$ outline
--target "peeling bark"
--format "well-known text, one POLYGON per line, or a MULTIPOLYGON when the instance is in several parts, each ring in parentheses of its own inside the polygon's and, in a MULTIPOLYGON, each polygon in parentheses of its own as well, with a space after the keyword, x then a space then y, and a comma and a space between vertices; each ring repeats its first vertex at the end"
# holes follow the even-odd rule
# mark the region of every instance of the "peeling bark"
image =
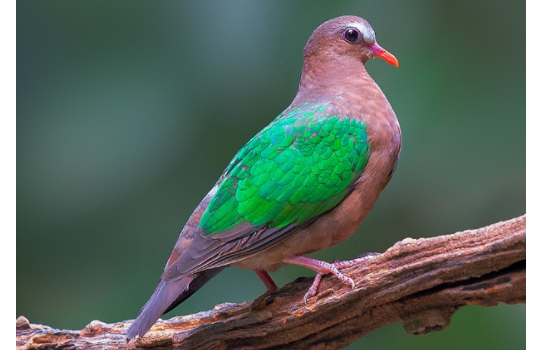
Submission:
POLYGON ((111 324, 93 321, 81 331, 61 330, 32 323, 22 316, 17 319, 17 349, 127 349, 146 348, 169 349, 272 349, 276 348, 299 349, 337 349, 342 348, 373 330, 394 322, 401 322, 408 333, 419 334, 442 330, 448 326, 455 311, 467 305, 495 306, 501 302, 507 304, 526 303, 526 215, 478 229, 430 238, 416 239, 407 238, 359 266, 342 270, 357 283, 353 291, 331 276, 324 276, 316 296, 303 303, 303 296, 311 284, 313 278, 301 278, 285 286, 263 302, 258 309, 250 311, 250 302, 217 305, 213 310, 157 322, 145 336, 127 343, 125 332, 132 320, 111 324))

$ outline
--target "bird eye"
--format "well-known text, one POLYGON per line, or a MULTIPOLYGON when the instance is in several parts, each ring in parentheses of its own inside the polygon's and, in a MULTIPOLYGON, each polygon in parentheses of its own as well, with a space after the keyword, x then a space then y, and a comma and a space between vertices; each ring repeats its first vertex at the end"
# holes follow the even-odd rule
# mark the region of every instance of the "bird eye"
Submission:
POLYGON ((357 41, 360 33, 355 29, 354 29, 351 28, 344 31, 343 36, 346 41, 350 43, 353 43, 357 41))

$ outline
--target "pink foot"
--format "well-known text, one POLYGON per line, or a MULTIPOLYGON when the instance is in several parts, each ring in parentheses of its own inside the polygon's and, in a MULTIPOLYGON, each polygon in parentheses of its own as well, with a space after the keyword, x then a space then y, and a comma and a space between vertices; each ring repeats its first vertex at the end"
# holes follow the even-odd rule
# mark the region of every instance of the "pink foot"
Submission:
POLYGON ((254 271, 267 288, 267 291, 254 300, 252 304, 251 303, 251 308, 252 310, 257 309, 263 300, 267 297, 271 295, 277 290, 278 290, 278 286, 276 284, 265 270, 258 270, 254 269, 254 271))
POLYGON ((304 303, 306 304, 308 298, 316 295, 321 278, 324 274, 331 273, 335 275, 339 280, 345 284, 350 285, 353 290, 354 288, 354 281, 350 278, 342 274, 339 269, 356 266, 378 254, 370 253, 370 254, 346 261, 336 261, 332 263, 326 262, 303 256, 295 256, 284 260, 285 263, 294 264, 308 268, 317 272, 317 274, 310 288, 304 297, 304 303))

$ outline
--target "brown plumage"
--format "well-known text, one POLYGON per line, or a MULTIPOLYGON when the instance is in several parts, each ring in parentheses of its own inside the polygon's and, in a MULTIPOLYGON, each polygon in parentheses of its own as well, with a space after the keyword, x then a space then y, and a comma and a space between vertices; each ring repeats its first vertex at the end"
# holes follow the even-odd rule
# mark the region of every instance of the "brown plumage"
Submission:
POLYGON ((353 285, 353 281, 339 272, 340 268, 359 263, 363 259, 356 259, 350 262, 328 263, 301 256, 334 245, 351 236, 368 214, 381 192, 389 181, 395 169, 401 146, 401 134, 397 119, 386 97, 364 68, 366 60, 379 57, 398 67, 396 58, 376 44, 374 31, 364 19, 353 16, 342 16, 324 23, 313 32, 304 50, 304 64, 298 93, 286 112, 310 102, 324 106, 326 115, 338 115, 357 120, 366 126, 367 144, 370 150, 364 170, 357 173, 340 202, 320 214, 301 223, 293 222, 282 227, 267 224, 255 225, 246 221, 220 232, 212 233, 206 231, 201 222, 212 200, 221 194, 219 189, 230 176, 231 165, 194 211, 184 228, 173 250, 153 295, 141 310, 137 318, 128 330, 128 339, 144 335, 155 321, 163 314, 182 302, 228 265, 254 270, 268 289, 267 293, 260 297, 255 304, 277 288, 266 271, 273 271, 287 263, 300 265, 315 270, 318 274, 306 297, 315 294, 322 274, 333 273, 345 284, 353 285))

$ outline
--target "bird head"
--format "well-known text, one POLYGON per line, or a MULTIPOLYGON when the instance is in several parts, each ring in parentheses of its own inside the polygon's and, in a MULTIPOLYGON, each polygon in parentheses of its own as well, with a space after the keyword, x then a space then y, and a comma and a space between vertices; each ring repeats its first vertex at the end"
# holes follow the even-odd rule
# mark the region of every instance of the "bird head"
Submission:
POLYGON ((395 66, 398 67, 398 61, 396 57, 376 43, 375 32, 365 19, 354 16, 341 16, 328 21, 319 26, 312 34, 305 47, 304 52, 305 59, 312 59, 324 61, 329 60, 338 61, 343 60, 345 63, 349 58, 364 63, 371 58, 378 57, 395 66))

